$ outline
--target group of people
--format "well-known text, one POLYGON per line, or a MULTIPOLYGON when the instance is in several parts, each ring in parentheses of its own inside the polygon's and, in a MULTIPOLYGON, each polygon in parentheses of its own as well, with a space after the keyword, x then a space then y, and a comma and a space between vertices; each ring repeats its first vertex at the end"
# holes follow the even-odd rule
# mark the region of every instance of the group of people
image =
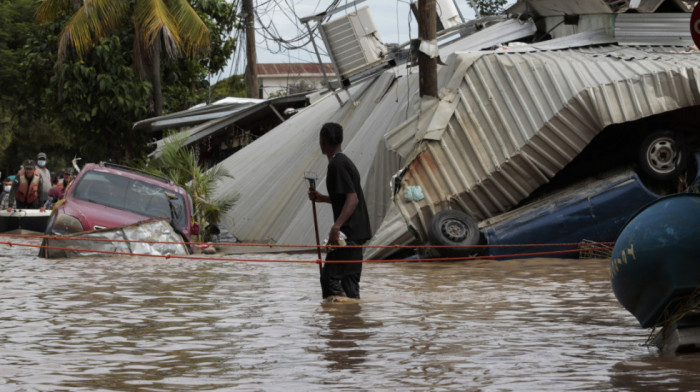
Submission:
POLYGON ((10 212, 14 209, 38 209, 42 211, 52 208, 53 204, 64 197, 67 190, 74 178, 73 168, 66 168, 56 180, 52 181, 51 173, 46 166, 48 158, 45 153, 41 152, 36 155, 36 161, 31 159, 24 161, 18 173, 14 176, 9 176, 4 179, 2 193, 0 193, 0 209, 10 212))

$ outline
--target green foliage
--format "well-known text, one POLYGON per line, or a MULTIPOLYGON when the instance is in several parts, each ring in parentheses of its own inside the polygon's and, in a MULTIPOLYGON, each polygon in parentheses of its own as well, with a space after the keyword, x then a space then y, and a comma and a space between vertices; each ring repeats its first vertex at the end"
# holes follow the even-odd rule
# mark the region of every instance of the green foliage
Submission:
MULTIPOLYGON (((234 6, 226 1, 216 0, 196 0, 191 2, 194 10, 198 13, 209 30, 211 43, 208 55, 197 59, 179 59, 175 62, 168 62, 163 65, 163 82, 164 112, 168 112, 184 110, 198 103, 206 101, 209 91, 209 83, 206 77, 220 72, 231 57, 236 46, 236 40, 229 36, 233 29, 237 27, 237 20, 234 6)), ((212 100, 219 99, 213 97, 217 95, 212 90, 212 100)))
MULTIPOLYGON (((75 9, 64 9, 69 5, 82 4, 71 0, 51 0, 60 9, 54 10, 54 21, 39 25, 33 21, 36 11, 42 0, 0 0, 0 84, 0 171, 16 170, 22 160, 34 157, 39 150, 49 155, 49 168, 56 171, 67 165, 74 156, 82 156, 83 162, 109 160, 124 163, 144 159, 147 148, 146 143, 154 136, 132 131, 132 123, 153 115, 151 84, 140 79, 134 69, 134 18, 120 18, 117 28, 106 38, 96 41, 94 47, 80 60, 69 51, 62 66, 58 66, 59 35, 75 9)), ((190 2, 210 31, 210 55, 199 54, 191 59, 182 59, 162 64, 164 108, 172 111, 184 109, 205 99, 208 85, 207 74, 221 71, 236 45, 229 33, 235 24, 234 11, 226 0, 195 0, 190 2)), ((132 8, 136 0, 123 0, 132 8)))
MULTIPOLYGON (((0 52, 0 90, 0 161, 4 160, 13 153, 9 148, 14 137, 14 131, 20 124, 17 114, 18 105, 22 104, 22 92, 24 88, 24 79, 20 67, 20 63, 23 58, 21 51, 27 38, 32 35, 36 27, 33 22, 33 14, 36 4, 36 0, 0 0, 0 52)), ((16 169, 18 165, 3 165, 3 172, 7 175, 7 171, 16 169)))
POLYGON ((227 211, 233 207, 238 198, 237 194, 229 195, 223 198, 215 200, 211 198, 218 182, 232 177, 223 167, 219 166, 208 168, 201 166, 194 150, 185 146, 186 136, 182 134, 173 134, 166 138, 162 151, 162 155, 148 164, 144 169, 170 178, 177 184, 183 187, 192 196, 194 207, 194 217, 204 232, 205 224, 218 224, 227 211))
POLYGON ((506 4, 507 4, 508 0, 466 0, 467 4, 475 11, 477 16, 482 17, 480 16, 496 15, 502 13, 506 4))
POLYGON ((129 63, 128 51, 123 50, 119 37, 105 38, 90 52, 86 61, 75 61, 64 65, 60 74, 54 75, 49 86, 61 85, 63 98, 56 108, 62 114, 61 121, 66 128, 83 130, 76 137, 77 154, 89 161, 108 160, 121 161, 132 159, 141 155, 145 151, 147 139, 142 132, 132 130, 132 125, 135 120, 146 116, 148 98, 150 94, 150 84, 140 80, 129 63))
POLYGON ((212 87, 211 100, 213 102, 226 97, 247 97, 247 88, 243 79, 243 75, 234 75, 228 78, 223 79, 218 82, 212 87))
POLYGON ((191 2, 194 9, 200 16, 210 32, 210 39, 211 43, 208 56, 201 59, 201 63, 207 68, 210 74, 215 74, 221 71, 225 67, 227 62, 231 57, 236 47, 236 40, 230 36, 233 29, 238 27, 238 20, 235 11, 235 2, 230 2, 218 0, 195 0, 191 2))

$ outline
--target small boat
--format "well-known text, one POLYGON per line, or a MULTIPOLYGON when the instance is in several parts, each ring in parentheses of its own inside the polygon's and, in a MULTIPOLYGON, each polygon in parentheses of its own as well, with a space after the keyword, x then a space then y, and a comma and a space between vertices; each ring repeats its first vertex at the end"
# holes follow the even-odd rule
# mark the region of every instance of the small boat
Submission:
POLYGON ((39 253, 39 257, 52 258, 66 258, 82 256, 110 256, 116 253, 121 254, 152 255, 187 255, 191 253, 189 248, 182 236, 165 219, 151 219, 132 224, 110 228, 75 233, 67 235, 53 236, 44 239, 39 253))
POLYGON ((0 211, 0 233, 4 233, 19 230, 23 230, 44 233, 51 213, 50 209, 42 212, 38 209, 14 209, 9 212, 5 210, 0 211))
POLYGON ((700 193, 680 193, 656 200, 640 210, 628 221, 617 239, 610 262, 610 272, 612 288, 619 302, 636 317, 643 328, 661 328, 665 330, 664 336, 669 336, 668 332, 679 330, 692 333, 673 333, 677 336, 685 336, 685 341, 675 341, 674 346, 688 345, 700 347, 700 319, 698 315, 700 299, 700 206, 700 193))

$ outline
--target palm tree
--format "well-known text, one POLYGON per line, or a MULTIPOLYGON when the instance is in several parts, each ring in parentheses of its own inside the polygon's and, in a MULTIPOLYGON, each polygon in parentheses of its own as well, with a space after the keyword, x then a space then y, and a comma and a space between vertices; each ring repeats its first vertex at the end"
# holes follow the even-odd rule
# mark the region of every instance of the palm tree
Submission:
POLYGON ((195 220, 199 223, 200 227, 204 228, 204 223, 213 224, 219 223, 222 218, 234 205, 238 198, 238 194, 232 194, 220 199, 212 200, 210 198, 218 182, 228 178, 232 178, 228 171, 219 165, 209 168, 200 166, 199 161, 193 149, 185 147, 186 138, 185 134, 173 134, 164 139, 165 143, 159 157, 148 164, 147 170, 171 179, 186 190, 193 198, 195 220))
POLYGON ((108 36, 125 23, 127 15, 132 14, 135 29, 134 50, 134 65, 144 77, 147 64, 151 66, 150 77, 153 87, 154 110, 156 115, 161 115, 163 103, 161 83, 160 60, 163 46, 170 60, 183 53, 190 58, 201 52, 209 49, 209 31, 204 23, 186 0, 137 0, 133 1, 121 0, 43 0, 37 12, 37 20, 42 23, 50 22, 62 16, 66 12, 72 15, 66 23, 59 37, 58 59, 60 64, 64 61, 71 46, 80 59, 103 38, 108 36))

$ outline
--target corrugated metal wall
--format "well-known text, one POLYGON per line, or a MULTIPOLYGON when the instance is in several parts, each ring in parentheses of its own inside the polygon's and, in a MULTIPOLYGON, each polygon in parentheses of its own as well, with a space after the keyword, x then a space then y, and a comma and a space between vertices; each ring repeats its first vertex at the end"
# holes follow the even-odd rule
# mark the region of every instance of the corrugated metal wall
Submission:
POLYGON ((690 13, 671 13, 633 14, 629 14, 617 14, 615 20, 615 37, 620 44, 637 45, 641 44, 646 45, 656 44, 657 45, 694 45, 690 32, 690 13))

